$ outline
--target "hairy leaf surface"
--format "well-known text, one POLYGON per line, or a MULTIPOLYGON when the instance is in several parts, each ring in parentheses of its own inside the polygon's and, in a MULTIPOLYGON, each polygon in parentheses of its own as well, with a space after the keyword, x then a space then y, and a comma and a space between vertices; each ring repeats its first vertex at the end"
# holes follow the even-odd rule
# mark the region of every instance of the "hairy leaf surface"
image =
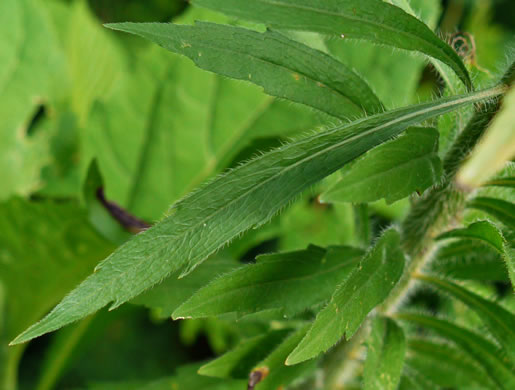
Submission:
POLYGON ((515 231, 515 204, 504 200, 488 197, 476 197, 469 202, 467 206, 471 208, 477 209, 485 212, 493 216, 504 224, 511 229, 515 231))
POLYGON ((176 271, 185 276, 208 257, 245 231, 265 223, 306 188, 339 169, 345 164, 375 146, 402 132, 407 127, 464 105, 494 97, 503 92, 504 87, 496 87, 491 89, 413 106, 376 115, 311 136, 283 146, 256 158, 220 176, 187 197, 173 205, 164 219, 120 247, 97 267, 95 272, 65 298, 48 316, 18 337, 13 343, 20 343, 61 327, 96 311, 112 302, 111 310, 134 297, 176 271))
POLYGON ((431 329, 440 335, 454 342, 481 364, 484 366, 488 374, 495 383, 501 388, 506 389, 512 389, 515 385, 515 376, 512 364, 503 355, 497 346, 479 335, 466 329, 455 325, 447 321, 429 316, 414 314, 399 314, 394 317, 409 321, 431 329))
POLYGON ((430 128, 412 128, 396 139, 385 143, 371 150, 345 167, 342 171, 341 179, 333 186, 320 196, 320 201, 325 202, 369 202, 385 198, 387 203, 392 203, 407 196, 416 191, 420 193, 438 181, 442 174, 442 164, 437 154, 438 148, 438 130, 430 128))
POLYGON ((276 308, 283 309, 286 314, 292 315, 329 299, 336 286, 346 277, 357 264, 364 251, 349 247, 334 247, 327 250, 312 246, 305 250, 259 257, 257 264, 246 266, 224 275, 200 290, 173 313, 173 318, 193 318, 204 317, 232 312, 244 314, 263 310, 276 308))
POLYGON ((194 26, 172 24, 134 23, 110 24, 110 28, 139 35, 156 43, 169 50, 189 57, 198 67, 229 77, 254 83, 263 87, 266 93, 308 105, 340 118, 345 118, 361 116, 365 113, 376 113, 382 111, 382 106, 378 99, 367 84, 355 73, 329 55, 290 39, 279 33, 272 31, 261 33, 238 27, 201 22, 197 22, 194 26))
POLYGON ((238 17, 262 23, 272 27, 286 29, 312 31, 340 36, 346 39, 362 39, 407 50, 417 51, 439 60, 451 67, 470 90, 472 85, 467 71, 462 61, 452 48, 440 39, 421 21, 397 7, 379 0, 327 0, 323 1, 301 0, 257 0, 242 2, 238 0, 194 0, 194 4, 238 17))
POLYGON ((486 299, 454 283, 434 277, 426 275, 419 275, 420 279, 430 284, 460 300, 477 313, 479 317, 498 341, 512 361, 515 362, 515 315, 494 302, 486 299))
POLYGON ((342 336, 349 340, 357 330, 370 311, 384 300, 400 278, 404 267, 404 256, 400 248, 400 237, 397 231, 391 229, 386 231, 372 250, 363 259, 358 266, 336 290, 329 303, 317 316, 307 335, 288 358, 287 364, 295 364, 310 359, 327 350, 339 341, 342 336))
POLYGON ((383 390, 393 390, 397 389, 401 376, 405 356, 406 346, 406 342, 404 332, 392 319, 379 317, 374 319, 371 332, 368 339, 367 355, 364 368, 364 386, 365 390, 370 390, 374 389, 383 390))

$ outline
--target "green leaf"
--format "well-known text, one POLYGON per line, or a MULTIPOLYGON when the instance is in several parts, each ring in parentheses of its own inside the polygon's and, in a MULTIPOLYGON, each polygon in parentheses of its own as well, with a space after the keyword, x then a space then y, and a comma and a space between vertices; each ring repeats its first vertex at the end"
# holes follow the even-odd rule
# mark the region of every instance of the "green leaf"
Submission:
POLYGON ((222 276, 200 290, 176 310, 173 314, 173 318, 194 318, 205 317, 233 312, 244 314, 270 309, 278 308, 283 309, 287 315, 293 315, 329 299, 337 284, 348 275, 356 265, 363 252, 359 249, 348 247, 334 247, 326 250, 315 246, 311 246, 305 250, 257 257, 257 264, 245 266, 222 276))
POLYGON ((504 224, 511 229, 515 229, 515 206, 513 203, 499 199, 492 198, 488 197, 476 197, 470 201, 467 205, 468 207, 483 211, 493 216, 504 224))
POLYGON ((410 366, 429 377, 439 386, 446 388, 469 388, 475 386, 493 389, 498 388, 495 384, 488 376, 484 368, 471 358, 460 350, 450 344, 446 344, 420 339, 409 339, 406 361, 406 365, 410 366))
POLYGON ((500 253, 504 253, 504 240, 500 232, 493 224, 488 221, 480 221, 471 224, 465 228, 454 229, 440 235, 435 239, 438 240, 457 238, 468 238, 481 240, 491 246, 500 253))
POLYGON ((265 223, 302 191, 373 147, 400 133, 406 128, 416 123, 471 103, 496 96, 503 91, 504 87, 495 88, 458 97, 453 97, 372 116, 349 125, 345 125, 290 143, 256 158, 220 176, 171 207, 166 218, 123 245, 96 268, 96 272, 73 291, 44 319, 19 336, 13 343, 20 343, 59 328, 96 311, 112 302, 111 310, 129 300, 176 271, 181 271, 181 276, 185 276, 208 257, 242 233, 265 223))
POLYGON ((156 286, 132 300, 131 303, 140 304, 155 310, 157 315, 161 318, 169 318, 176 309, 183 304, 203 287, 214 279, 221 280, 217 277, 224 275, 238 267, 239 263, 223 252, 216 255, 196 268, 193 272, 178 280, 178 274, 173 274, 156 286))
POLYGON ((494 281, 509 281, 508 273, 502 256, 489 245, 479 240, 463 239, 459 239, 443 246, 438 249, 435 259, 429 265, 431 271, 454 279, 469 280, 494 281))
POLYGON ((326 34, 330 34, 347 39, 362 39, 402 49, 420 52, 437 59, 451 67, 470 90, 472 86, 467 70, 459 57, 451 47, 437 37, 425 24, 401 9, 379 0, 326 0, 322 2, 309 0, 256 0, 243 3, 238 0, 193 0, 194 4, 241 18, 263 23, 271 27, 294 30, 314 31, 326 34))
POLYGON ((497 186, 502 187, 515 188, 515 177, 501 177, 503 178, 493 179, 488 181, 483 184, 485 186, 497 186))
POLYGON ((446 232, 437 237, 437 240, 461 237, 480 240, 495 249, 504 259, 512 283, 515 287, 515 259, 513 255, 512 250, 507 244, 502 234, 497 227, 488 221, 480 221, 470 224, 467 228, 456 229, 446 232))
POLYGON ((40 187, 40 172, 42 167, 50 161, 48 149, 48 139, 45 132, 40 132, 35 128, 30 129, 33 134, 29 135, 29 127, 32 118, 46 105, 58 95, 56 85, 60 81, 65 69, 62 53, 58 49, 57 40, 42 2, 35 0, 3 0, 0 4, 0 31, 2 38, 0 45, 0 114, 1 119, 0 128, 0 200, 4 200, 15 194, 26 195, 40 187))
POLYGON ((365 113, 376 113, 382 111, 382 106, 378 99, 367 84, 355 73, 329 55, 292 40, 274 31, 268 31, 261 33, 238 27, 201 22, 197 22, 194 26, 172 24, 134 23, 111 24, 106 27, 139 35, 156 43, 168 50, 187 56, 199 67, 225 76, 254 83, 263 87, 266 93, 307 105, 341 118, 361 116, 365 113))
POLYGON ((399 386, 399 390, 438 390, 438 386, 432 382, 429 376, 425 376, 420 372, 409 365, 405 364, 402 377, 399 386))
POLYGON ((447 321, 429 316, 414 314, 403 314, 405 313, 394 316, 397 318, 415 323, 421 326, 429 328, 447 339, 451 340, 459 346, 483 366, 490 377, 500 388, 507 389, 512 389, 515 385, 515 372, 512 366, 507 359, 503 359, 502 354, 498 347, 479 335, 466 329, 457 326, 447 321))
POLYGON ((15 198, 0 204, 0 291, 0 384, 5 384, 4 379, 6 375, 4 369, 15 369, 23 347, 7 348, 8 341, 28 325, 42 316, 71 289, 93 270, 94 266, 114 249, 112 245, 101 237, 90 225, 86 213, 74 202, 52 202, 48 201, 32 202, 15 198))
POLYGON ((454 283, 434 277, 426 275, 418 275, 417 278, 432 285, 465 303, 468 307, 476 312, 481 320, 487 327, 492 334, 498 341, 507 355, 515 364, 515 315, 494 302, 486 299, 454 283))
POLYGON ((268 356, 275 347, 283 341, 290 331, 288 330, 276 330, 242 341, 232 350, 226 353, 220 357, 202 366, 197 372, 201 375, 222 378, 247 379, 252 369, 259 363, 268 356))
POLYGON ((367 344, 367 355, 364 368, 364 389, 396 390, 397 389, 401 376, 406 350, 406 342, 403 330, 392 319, 377 317, 372 324, 372 329, 367 344))
POLYGON ((385 143, 369 151, 343 169, 341 179, 324 193, 320 196, 321 202, 371 202, 385 197, 387 203, 392 203, 407 196, 416 191, 420 193, 438 181, 442 174, 442 164, 437 154, 439 134, 437 130, 430 128, 412 128, 396 139, 385 143))
POLYGON ((267 369, 268 374, 264 380, 257 384, 256 390, 275 390, 287 387, 291 382, 300 380, 305 376, 313 372, 317 365, 317 361, 315 360, 292 366, 285 365, 286 358, 293 350, 306 334, 309 324, 304 326, 292 334, 285 340, 265 359, 256 365, 255 370, 265 368, 267 369))
MULTIPOLYGON (((186 58, 171 55, 157 46, 152 45, 135 53, 131 70, 122 86, 94 106, 89 121, 88 131, 84 135, 84 153, 97 159, 99 168, 106 183, 106 196, 135 215, 149 221, 159 220, 172 202, 181 198, 200 184, 233 164, 242 150, 253 146, 252 142, 258 139, 273 139, 275 147, 289 137, 309 130, 325 121, 321 114, 300 105, 266 96, 258 87, 251 84, 225 78, 199 69, 186 58)), ((180 18, 180 22, 188 22, 195 18, 205 18, 207 11, 191 8, 180 18)), ((255 155, 256 149, 250 149, 246 160, 255 155)))
POLYGON ((355 269, 335 291, 329 303, 317 316, 307 335, 288 358, 287 364, 292 365, 310 359, 327 350, 335 344, 344 336, 347 340, 351 338, 371 310, 386 298, 401 276, 404 266, 404 256, 400 248, 400 237, 397 231, 391 229, 386 231, 371 251, 361 261, 359 267, 355 269))

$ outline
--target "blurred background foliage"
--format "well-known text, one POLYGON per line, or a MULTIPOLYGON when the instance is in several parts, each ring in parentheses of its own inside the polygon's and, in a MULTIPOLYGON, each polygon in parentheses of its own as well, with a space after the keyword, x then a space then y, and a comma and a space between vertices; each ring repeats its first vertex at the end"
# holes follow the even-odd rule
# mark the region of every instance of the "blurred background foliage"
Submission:
MULTIPOLYGON (((218 272, 252 260, 260 253, 304 248, 309 243, 320 245, 343 244, 366 246, 385 226, 403 217, 409 204, 408 198, 389 206, 382 201, 363 206, 321 204, 316 196, 338 177, 328 178, 263 228, 248 233, 198 270, 193 281, 167 281, 111 314, 103 311, 95 316, 26 345, 8 349, 6 343, 49 310, 64 294, 91 272, 95 264, 130 236, 110 214, 95 192, 102 185, 106 198, 149 224, 162 217, 169 205, 215 174, 293 137, 338 122, 320 112, 267 96, 254 85, 228 79, 197 69, 189 60, 175 56, 143 40, 103 28, 101 23, 124 21, 171 21, 190 24, 195 18, 233 24, 240 23, 220 15, 194 9, 181 0, 1 0, 0 5, 0 306, 0 387, 13 385, 17 379, 19 389, 140 389, 156 378, 174 376, 163 381, 188 388, 211 389, 243 388, 241 383, 230 384, 195 375, 197 363, 226 351, 244 337, 255 335, 270 326, 263 318, 171 321, 168 316, 182 299, 212 277, 208 264, 216 263, 218 272)), ((436 72, 424 59, 387 48, 330 39, 311 34, 290 33, 293 37, 334 55, 360 72, 389 109, 429 98, 436 94, 458 92, 445 90, 436 72)), ((496 69, 503 63, 505 48, 514 43, 515 2, 508 0, 410 0, 418 16, 446 37, 466 30, 474 38, 476 49, 468 64, 478 84, 492 80, 496 69)), ((442 139, 441 152, 468 115, 466 110, 440 118, 440 128, 452 135, 442 139)), ((465 316, 463 309, 426 292, 419 304, 465 316)))

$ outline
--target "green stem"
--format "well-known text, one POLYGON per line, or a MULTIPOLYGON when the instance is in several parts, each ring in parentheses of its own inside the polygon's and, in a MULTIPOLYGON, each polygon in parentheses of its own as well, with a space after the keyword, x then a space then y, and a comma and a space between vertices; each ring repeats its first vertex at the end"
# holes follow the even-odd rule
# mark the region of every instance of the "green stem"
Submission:
POLYGON ((0 388, 3 390, 16 390, 18 383, 18 365, 25 347, 26 346, 20 345, 13 347, 8 347, 7 343, 3 343, 2 349, 0 360, 2 363, 2 367, 0 367, 0 388))

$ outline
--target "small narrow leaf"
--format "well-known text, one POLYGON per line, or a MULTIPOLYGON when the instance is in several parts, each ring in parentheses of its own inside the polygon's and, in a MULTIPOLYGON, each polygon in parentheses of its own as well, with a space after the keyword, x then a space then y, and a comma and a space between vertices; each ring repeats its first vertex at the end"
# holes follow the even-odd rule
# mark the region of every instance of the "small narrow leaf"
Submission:
POLYGON ((200 367, 198 371, 200 375, 222 378, 247 379, 253 367, 254 367, 269 355, 274 348, 283 341, 290 331, 286 330, 279 330, 269 332, 265 334, 253 337, 238 344, 235 348, 216 359, 200 367))
POLYGON ((463 352, 449 343, 439 343, 427 340, 419 339, 408 340, 408 347, 406 361, 406 365, 414 368, 418 371, 429 377, 439 386, 445 388, 453 388, 457 389, 474 387, 481 388, 497 389, 497 387, 487 374, 484 368, 463 352))
POLYGON ((383 144, 371 150, 344 168, 341 179, 320 197, 321 202, 371 202, 385 197, 387 203, 392 203, 407 196, 416 191, 420 193, 438 181, 442 174, 442 164, 437 154, 439 134, 437 130, 432 128, 411 128, 398 138, 383 144))
MULTIPOLYGON (((439 248, 434 259, 430 264, 430 270, 438 274, 447 276, 453 279, 466 280, 497 281, 509 281, 507 269, 502 255, 500 254, 489 245, 478 240, 464 239, 460 239, 449 243, 439 248)), ((510 268, 511 261, 506 263, 510 268)))
POLYGON ((495 217, 496 218, 508 227, 515 230, 515 205, 512 203, 504 200, 486 197, 476 197, 469 202, 467 206, 471 208, 477 209, 485 212, 495 217))
POLYGON ((420 122, 468 104, 495 97, 505 90, 504 85, 483 91, 452 97, 375 115, 348 125, 343 125, 285 145, 252 160, 216 178, 189 196, 173 205, 164 219, 118 248, 114 253, 97 266, 96 271, 74 290, 40 322, 34 325, 14 340, 14 344, 21 343, 82 318, 113 302, 111 309, 116 308, 162 280, 176 271, 182 271, 181 275, 185 276, 212 254, 244 232, 267 222, 302 191, 332 173, 371 148, 399 134, 408 127, 420 122))
POLYGON ((328 305, 318 314, 307 335, 288 358, 287 363, 291 365, 310 359, 327 350, 335 344, 344 336, 347 340, 351 338, 371 310, 386 298, 401 276, 404 266, 405 259, 400 247, 400 237, 397 231, 390 229, 384 233, 373 249, 363 259, 360 264, 337 289, 328 305))
POLYGON ((468 238, 481 240, 492 247, 500 253, 504 253, 504 240, 499 230, 491 223, 487 221, 481 221, 470 224, 468 227, 451 230, 440 235, 435 239, 440 240, 454 238, 468 238))
POLYGON ((515 188, 515 177, 502 177, 504 178, 493 179, 484 183, 483 186, 495 186, 504 187, 515 188))
POLYGON ((507 390, 515 388, 515 372, 510 361, 502 357, 502 353, 497 346, 479 335, 464 328, 459 327, 445 320, 440 319, 425 315, 411 314, 398 314, 394 317, 404 320, 412 322, 431 329, 440 335, 454 342, 481 364, 483 365, 491 379, 496 382, 499 387, 507 390))
POLYGON ((460 300, 470 308, 476 312, 481 320, 495 337, 511 360, 515 363, 515 316, 501 306, 478 295, 458 285, 451 282, 427 275, 417 275, 417 278, 434 286, 460 300))
POLYGON ((401 376, 405 356, 406 346, 405 336, 403 330, 392 319, 379 317, 373 320, 372 329, 368 341, 367 355, 364 368, 364 390, 393 390, 397 389, 401 376))
POLYGON ((370 88, 357 74, 329 55, 292 40, 279 33, 272 31, 261 33, 238 27, 202 22, 197 22, 194 26, 173 24, 139 23, 130 23, 108 24, 110 28, 139 35, 156 43, 168 50, 187 56, 199 67, 229 77, 254 83, 263 87, 266 93, 308 105, 340 118, 361 116, 365 113, 376 113, 382 111, 382 105, 370 88))
POLYGON ((288 387, 287 386, 292 382, 300 379, 313 371, 316 367, 317 361, 315 360, 290 367, 285 365, 286 358, 306 334, 309 324, 301 328, 292 334, 286 339, 265 359, 256 365, 255 369, 265 368, 268 373, 267 377, 255 387, 255 390, 275 390, 288 387))
POLYGON ((344 39, 362 39, 402 49, 420 52, 441 61, 451 67, 465 85, 471 90, 472 85, 467 71, 462 61, 453 49, 439 38, 421 21, 397 7, 379 0, 326 0, 322 1, 304 0, 256 0, 243 2, 239 0, 194 0, 194 4, 241 18, 263 23, 272 27, 293 30, 311 31, 335 35, 344 39))
POLYGON ((337 284, 346 277, 357 264, 363 252, 356 248, 346 247, 329 249, 327 253, 324 249, 312 246, 305 250, 260 257, 257 264, 246 266, 224 275, 200 290, 173 313, 173 318, 199 318, 233 312, 244 314, 270 309, 278 308, 283 309, 286 314, 292 315, 329 299, 337 284))

